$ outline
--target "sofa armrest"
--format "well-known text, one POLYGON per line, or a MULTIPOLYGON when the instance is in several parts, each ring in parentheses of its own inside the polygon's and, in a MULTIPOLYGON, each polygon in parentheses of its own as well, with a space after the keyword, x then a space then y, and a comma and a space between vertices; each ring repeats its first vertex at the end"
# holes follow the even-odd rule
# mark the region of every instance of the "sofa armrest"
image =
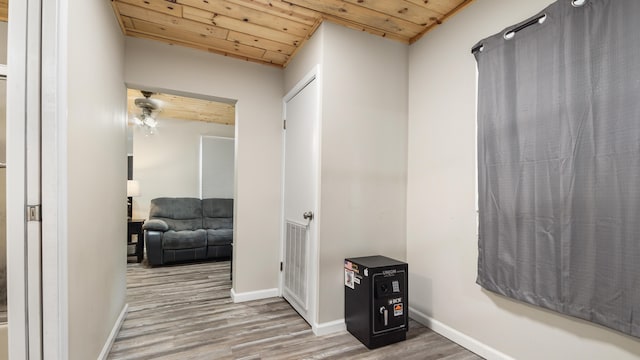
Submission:
POLYGON ((163 265, 163 257, 162 238, 165 232, 161 231, 149 230, 145 230, 145 241, 148 261, 150 265, 163 265))
POLYGON ((169 228, 168 224, 164 221, 159 219, 152 219, 144 223, 143 228, 145 230, 161 231, 162 232, 167 231, 169 228))

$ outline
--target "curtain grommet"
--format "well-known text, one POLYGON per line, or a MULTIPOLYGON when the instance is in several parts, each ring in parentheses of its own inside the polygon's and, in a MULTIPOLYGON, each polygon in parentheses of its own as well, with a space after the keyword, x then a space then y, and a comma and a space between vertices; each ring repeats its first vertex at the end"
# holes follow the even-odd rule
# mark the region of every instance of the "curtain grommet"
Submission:
POLYGON ((572 0, 571 3, 572 6, 575 7, 581 7, 585 5, 587 0, 572 0))

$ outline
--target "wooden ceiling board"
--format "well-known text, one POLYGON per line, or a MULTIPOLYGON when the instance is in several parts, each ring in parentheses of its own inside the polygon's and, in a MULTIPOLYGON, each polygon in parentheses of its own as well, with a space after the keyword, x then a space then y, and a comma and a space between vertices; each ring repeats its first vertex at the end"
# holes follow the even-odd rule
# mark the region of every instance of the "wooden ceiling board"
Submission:
POLYGON ((184 18, 200 22, 204 24, 208 24, 234 31, 240 32, 244 32, 252 34, 257 34, 258 36, 287 44, 295 45, 301 42, 305 38, 296 35, 253 24, 236 19, 220 15, 216 15, 206 11, 190 7, 184 7, 184 18))
MULTIPOLYGON (((448 12, 438 19, 437 23, 433 23, 425 28, 424 31, 411 39, 410 40, 410 44, 413 44, 421 38, 428 32, 436 26, 441 24, 447 19, 455 14, 460 11, 467 6, 474 0, 462 0, 464 1, 459 1, 458 5, 453 8, 448 12)), ((449 4, 454 2, 451 0, 444 0, 440 2, 447 1, 449 4)), ((426 2, 429 0, 424 0, 422 1, 426 2)))
POLYGON ((221 15, 247 23, 262 26, 294 35, 301 38, 305 37, 308 33, 310 29, 310 25, 285 18, 269 14, 252 8, 246 7, 227 1, 221 0, 217 1, 189 0, 181 0, 181 3, 197 9, 203 10, 213 14, 212 22, 216 22, 217 17, 221 15))
POLYGON ((133 29, 134 27, 132 18, 131 18, 127 16, 121 16, 121 22, 123 29, 123 31, 126 31, 126 29, 133 29))
POLYGON ((129 36, 153 39, 167 43, 194 48, 250 61, 284 67, 288 64, 302 46, 314 33, 323 20, 327 20, 354 29, 406 43, 413 43, 428 31, 471 2, 473 0, 111 0, 123 33, 129 36))
POLYGON ((186 31, 196 33, 221 39, 226 39, 229 30, 222 28, 211 25, 207 25, 200 22, 194 21, 188 19, 180 18, 150 10, 146 8, 134 6, 124 3, 118 1, 117 6, 121 15, 127 16, 131 18, 146 21, 150 23, 154 23, 160 26, 164 26, 183 29, 186 31))
POLYGON ((343 0, 346 2, 360 6, 410 22, 421 26, 420 31, 426 26, 435 21, 441 15, 427 8, 405 1, 373 0, 343 0))
POLYGON ((403 0, 405 1, 435 12, 441 15, 445 15, 449 13, 459 5, 464 2, 468 2, 470 1, 450 0, 403 0))
POLYGON ((0 0, 0 21, 7 22, 8 20, 8 0, 0 0))
POLYGON ((228 0, 226 1, 234 3, 273 15, 278 16, 309 25, 314 25, 319 18, 319 14, 315 11, 299 7, 282 0, 228 0))
POLYGON ((227 38, 228 40, 251 46, 256 46, 263 49, 284 54, 289 55, 293 54, 296 48, 294 45, 285 44, 280 42, 270 40, 246 34, 233 31, 230 31, 227 38))
MULTIPOLYGON (((235 121, 235 105, 231 104, 207 100, 192 98, 169 94, 159 93, 153 93, 150 98, 159 106, 159 110, 153 113, 160 123, 164 119, 172 119, 194 121, 201 121, 229 125, 234 125, 235 121)), ((139 90, 132 89, 128 89, 127 93, 128 97, 128 112, 133 115, 141 114, 141 110, 135 106, 135 99, 143 97, 139 90)))
POLYGON ((340 0, 325 0, 321 1, 313 0, 286 0, 291 3, 302 7, 306 7, 327 15, 331 15, 337 18, 343 18, 352 22, 363 24, 386 32, 404 36, 410 38, 420 33, 424 27, 399 18, 392 17, 387 14, 373 10, 362 6, 356 5, 340 0))
POLYGON ((221 49, 222 51, 239 55, 246 55, 252 57, 260 57, 264 54, 265 50, 218 38, 200 33, 196 33, 184 30, 178 27, 157 25, 143 20, 133 19, 134 28, 135 30, 160 37, 188 42, 205 45, 209 48, 221 49))
POLYGON ((158 12, 177 17, 179 18, 182 17, 182 5, 169 2, 165 1, 159 2, 150 2, 147 0, 120 0, 120 2, 144 8, 158 12))

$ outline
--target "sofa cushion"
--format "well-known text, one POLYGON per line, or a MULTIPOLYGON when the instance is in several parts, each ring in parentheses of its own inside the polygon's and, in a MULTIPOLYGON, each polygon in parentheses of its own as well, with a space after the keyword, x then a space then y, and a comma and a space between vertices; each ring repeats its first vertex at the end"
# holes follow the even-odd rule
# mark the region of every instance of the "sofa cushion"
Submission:
POLYGON ((157 219, 164 220, 167 224, 169 229, 177 231, 202 229, 203 225, 202 218, 202 203, 200 199, 194 198, 157 198, 151 200, 150 213, 150 219, 157 219))
POLYGON ((170 230, 164 233, 162 240, 163 249, 169 249, 173 250, 180 249, 191 249, 195 248, 206 247, 207 243, 207 234, 205 230, 201 229, 192 231, 191 230, 179 231, 170 230))
POLYGON ((212 229, 216 230, 221 229, 233 229, 233 219, 231 218, 204 218, 204 221, 205 229, 212 229))
POLYGON ((207 236, 207 242, 209 246, 216 245, 227 245, 233 242, 233 229, 219 229, 217 230, 209 229, 206 230, 207 236))
POLYGON ((203 216, 203 225, 205 229, 232 229, 233 225, 233 199, 225 199, 211 198, 202 200, 203 216))

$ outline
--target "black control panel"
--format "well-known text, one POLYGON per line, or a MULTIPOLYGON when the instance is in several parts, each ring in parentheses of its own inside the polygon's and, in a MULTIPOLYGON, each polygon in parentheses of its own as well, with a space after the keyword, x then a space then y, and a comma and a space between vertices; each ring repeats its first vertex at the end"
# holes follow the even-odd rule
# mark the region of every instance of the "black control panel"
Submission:
POLYGON ((394 270, 392 274, 375 274, 373 279, 375 292, 373 302, 373 308, 378 309, 377 316, 374 316, 373 325, 373 333, 377 334, 385 331, 397 329, 406 326, 405 316, 405 300, 404 295, 406 286, 405 281, 405 274, 403 270, 397 272, 394 270))

